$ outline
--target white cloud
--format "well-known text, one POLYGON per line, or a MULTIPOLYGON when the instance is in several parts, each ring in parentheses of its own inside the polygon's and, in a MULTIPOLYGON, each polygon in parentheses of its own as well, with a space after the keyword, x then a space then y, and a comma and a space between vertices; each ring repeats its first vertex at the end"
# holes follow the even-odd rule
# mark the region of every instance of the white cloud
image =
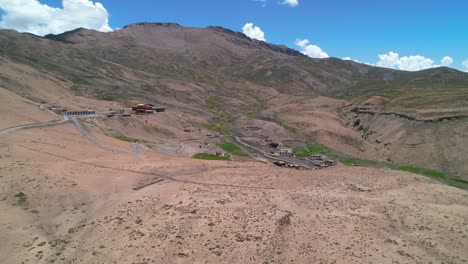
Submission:
POLYGON ((368 62, 362 62, 358 60, 354 59, 353 59, 350 57, 345 57, 341 59, 351 61, 353 61, 358 63, 367 64, 367 65, 376 66, 368 62))
POLYGON ((416 71, 435 67, 438 65, 434 65, 434 61, 430 59, 423 56, 417 55, 415 56, 405 56, 400 58, 399 65, 399 69, 403 70, 412 71, 416 71))
POLYGON ((451 66, 453 63, 453 59, 451 57, 447 56, 445 56, 441 61, 441 65, 447 67, 451 66))
POLYGON ((425 57, 420 55, 408 56, 400 57, 399 53, 393 52, 389 52, 388 54, 384 54, 378 55, 379 59, 376 65, 377 66, 396 69, 403 70, 412 71, 416 71, 421 70, 443 66, 449 67, 453 64, 453 60, 450 56, 445 56, 441 61, 441 65, 435 64, 434 60, 425 57))
POLYGON ((322 50, 319 46, 310 44, 309 40, 307 39, 302 39, 304 40, 297 39, 295 43, 295 44, 301 48, 301 52, 306 55, 313 58, 327 58, 329 57, 327 53, 322 50))
POLYGON ((299 4, 298 0, 284 0, 280 3, 284 5, 290 5, 288 6, 295 7, 299 5, 299 4))
POLYGON ((390 52, 388 54, 384 54, 378 55, 379 57, 379 61, 377 64, 377 66, 388 68, 397 68, 399 61, 399 55, 398 53, 390 52))
POLYGON ((350 57, 345 57, 341 59, 343 60, 354 61, 355 62, 362 63, 358 60, 353 59, 350 57))
POLYGON ((346 57, 342 58, 343 60, 354 61, 354 62, 368 65, 372 66, 376 66, 376 65, 369 62, 364 62, 354 59, 353 59, 350 57, 346 57))
POLYGON ((37 0, 0 0, 0 9, 5 12, 0 22, 0 28, 14 29, 20 32, 27 32, 42 36, 48 34, 58 34, 81 27, 106 32, 113 31, 108 22, 109 16, 107 11, 101 3, 88 0, 62 0, 62 8, 55 8, 41 3, 37 0))
POLYGON ((266 41, 264 32, 262 31, 260 27, 252 25, 254 24, 252 23, 246 23, 243 27, 243 33, 249 37, 253 39, 264 41, 266 41))
POLYGON ((467 72, 468 72, 468 58, 466 61, 465 59, 462 63, 462 66, 465 68, 463 70, 467 72))

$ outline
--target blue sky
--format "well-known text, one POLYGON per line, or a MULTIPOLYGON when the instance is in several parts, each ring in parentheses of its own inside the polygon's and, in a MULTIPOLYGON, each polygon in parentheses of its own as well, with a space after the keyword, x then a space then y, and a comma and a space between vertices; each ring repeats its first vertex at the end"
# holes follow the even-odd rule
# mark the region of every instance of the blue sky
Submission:
MULTIPOLYGON (((388 58, 383 58, 385 67, 385 59, 391 60, 387 67, 399 68, 402 64, 397 64, 404 56, 409 62, 416 58, 408 57, 419 55, 433 60, 433 66, 440 65, 443 56, 450 56, 453 62, 450 66, 454 68, 463 69, 462 62, 468 59, 468 1, 456 0, 437 1, 433 0, 394 0, 390 1, 350 0, 297 0, 299 4, 295 7, 285 4, 281 4, 282 0, 269 0, 263 1, 247 0, 224 1, 216 0, 200 0, 196 1, 180 0, 165 1, 151 0, 126 1, 122 0, 98 0, 108 12, 108 25, 113 29, 120 28, 129 23, 142 22, 174 22, 190 27, 202 27, 217 25, 241 32, 244 25, 249 22, 263 31, 267 41, 276 44, 284 44, 292 48, 307 52, 307 46, 316 46, 330 56, 341 58, 349 57, 355 60, 375 64, 382 60, 378 55, 387 54, 388 58), (308 45, 299 46, 294 43, 298 40, 309 39, 308 45), (389 53, 389 52, 399 53, 399 58, 389 53)), ((41 4, 62 8, 62 0, 38 0, 41 4)), ((0 0, 0 9, 3 2, 19 0, 0 0)), ((90 1, 88 0, 67 0, 71 1, 90 1)), ((20 0, 25 2, 35 0, 20 0)))

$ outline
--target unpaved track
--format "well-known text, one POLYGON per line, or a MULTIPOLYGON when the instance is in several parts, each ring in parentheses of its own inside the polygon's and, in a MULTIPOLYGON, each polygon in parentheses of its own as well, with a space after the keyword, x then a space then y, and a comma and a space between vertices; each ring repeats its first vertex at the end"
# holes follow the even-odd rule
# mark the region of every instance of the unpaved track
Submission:
POLYGON ((72 118, 71 120, 72 120, 77 128, 81 134, 85 136, 89 141, 99 148, 112 152, 112 153, 125 155, 132 156, 141 157, 145 155, 139 151, 138 148, 139 143, 134 143, 132 144, 132 148, 135 153, 132 153, 107 147, 98 142, 93 136, 89 134, 89 133, 83 126, 80 121, 76 118, 72 118))
POLYGON ((69 117, 59 115, 52 111, 46 109, 46 106, 62 99, 67 97, 62 97, 52 102, 45 103, 40 105, 39 108, 44 111, 47 111, 52 114, 59 117, 60 119, 61 120, 47 122, 22 125, 8 128, 1 130, 0 131, 0 136, 5 134, 19 130, 24 129, 34 128, 51 126, 64 124, 68 122, 70 120, 69 117))
POLYGON ((86 130, 82 125, 79 120, 75 117, 70 118, 64 115, 62 120, 47 122, 22 125, 1 130, 0 131, 0 136, 4 135, 10 132, 13 132, 18 130, 25 129, 44 127, 59 125, 67 123, 71 120, 75 125, 81 134, 85 136, 88 140, 98 147, 105 150, 118 154, 140 157, 144 157, 144 154, 137 148, 141 145, 138 143, 132 143, 132 150, 135 152, 133 153, 110 148, 105 146, 100 143, 92 136, 86 130))
POLYGON ((185 147, 184 143, 197 141, 206 139, 204 138, 193 138, 195 139, 190 139, 181 141, 179 142, 179 146, 177 150, 176 151, 175 150, 176 154, 180 155, 180 151, 182 151, 185 147))
POLYGON ((69 117, 65 117, 61 120, 48 122, 42 123, 38 123, 22 125, 5 129, 4 130, 0 130, 0 135, 2 135, 19 130, 24 129, 35 128, 51 126, 64 124, 68 122, 69 121, 69 117))
POLYGON ((139 151, 138 147, 142 145, 143 144, 137 143, 132 143, 132 148, 136 155, 136 156, 141 157, 145 156, 144 155, 143 153, 139 151))

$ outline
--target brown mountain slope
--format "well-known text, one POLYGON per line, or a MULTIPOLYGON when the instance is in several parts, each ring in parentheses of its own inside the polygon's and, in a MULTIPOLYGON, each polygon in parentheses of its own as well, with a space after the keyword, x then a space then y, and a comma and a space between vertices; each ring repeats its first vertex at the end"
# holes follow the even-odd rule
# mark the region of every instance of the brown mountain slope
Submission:
MULTIPOLYGON (((97 148, 78 132, 71 123, 63 126, 19 131, 0 137, 0 190, 2 194, 0 202, 0 263, 197 263, 355 263, 463 263, 468 261, 467 245, 468 195, 466 191, 418 175, 385 169, 339 166, 321 170, 295 171, 257 162, 211 161, 169 157, 143 147, 144 158, 116 154, 97 148), (161 177, 162 181, 139 190, 133 188, 161 177)), ((86 128, 107 146, 123 150, 130 150, 128 143, 100 135, 94 125, 87 123, 86 128)))
POLYGON ((183 27, 177 24, 137 23, 114 32, 104 33, 83 29, 79 29, 59 35, 42 38, 5 30, 0 31, 0 68, 9 69, 14 65, 34 69, 19 75, 9 70, 0 71, 0 85, 37 102, 48 101, 47 95, 41 95, 34 87, 35 71, 44 79, 50 80, 63 92, 106 100, 115 100, 127 105, 140 99, 174 108, 189 116, 200 116, 193 125, 199 127, 216 116, 207 107, 207 102, 216 101, 217 110, 226 113, 228 121, 246 115, 252 118, 266 118, 287 127, 294 138, 304 142, 313 141, 324 144, 345 155, 382 161, 388 160, 404 165, 411 165, 441 170, 460 177, 466 177, 468 171, 466 167, 467 142, 465 133, 468 109, 468 74, 446 68, 440 68, 417 72, 406 72, 380 68, 337 59, 312 59, 286 47, 253 40, 240 33, 217 27, 203 29, 183 27), (369 105, 368 101, 376 96, 383 97, 381 101, 369 105), (330 97, 340 101, 328 102, 330 97))
POLYGON ((197 152, 216 153, 223 142, 234 142, 235 136, 252 141, 267 137, 297 147, 312 141, 327 145, 344 158, 356 157, 436 168, 463 175, 467 139, 464 115, 466 107, 466 74, 445 68, 412 73, 377 68, 336 59, 314 60, 283 47, 250 40, 241 34, 219 28, 191 29, 172 24, 137 24, 112 33, 101 33, 82 29, 46 38, 0 30, 0 129, 24 124, 56 120, 57 115, 42 110, 45 102, 64 106, 71 110, 107 111, 143 102, 165 106, 168 111, 158 114, 85 118, 75 127, 76 122, 0 133, 0 263, 347 263, 468 263, 468 195, 466 191, 420 175, 389 169, 339 165, 320 170, 293 170, 277 167, 251 151, 250 157, 232 156, 230 161, 212 161, 189 158, 197 152), (245 126, 260 126, 260 131, 249 131, 245 126))

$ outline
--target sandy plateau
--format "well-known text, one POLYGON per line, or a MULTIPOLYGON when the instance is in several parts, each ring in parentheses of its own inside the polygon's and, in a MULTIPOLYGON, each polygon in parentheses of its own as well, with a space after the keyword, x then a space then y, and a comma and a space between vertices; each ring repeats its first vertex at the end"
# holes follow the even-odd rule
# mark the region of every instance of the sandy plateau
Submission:
MULTIPOLYGON (((0 136, 0 263, 468 263, 468 194, 466 190, 458 189, 418 175, 386 169, 338 166, 320 170, 288 170, 266 163, 251 161, 206 161, 176 156, 180 141, 191 139, 187 136, 175 134, 169 131, 183 125, 176 122, 170 123, 172 113, 167 113, 168 117, 160 116, 160 122, 165 122, 167 130, 159 130, 162 139, 151 138, 150 121, 140 120, 132 116, 127 126, 148 125, 139 136, 154 143, 139 148, 146 156, 140 157, 117 154, 98 148, 87 140, 72 123, 57 126, 20 130, 0 136), (164 146, 174 155, 162 155, 164 146)), ((26 101, 25 112, 8 111, 7 102, 16 95, 2 94, 2 128, 29 123, 58 119, 26 101)), ((104 145, 131 153, 132 144, 109 137, 102 128, 110 124, 119 130, 117 118, 83 122, 87 130, 104 145)), ((67 99, 71 102, 94 104, 95 100, 67 99)), ((189 149, 197 147, 187 144, 189 149)))

